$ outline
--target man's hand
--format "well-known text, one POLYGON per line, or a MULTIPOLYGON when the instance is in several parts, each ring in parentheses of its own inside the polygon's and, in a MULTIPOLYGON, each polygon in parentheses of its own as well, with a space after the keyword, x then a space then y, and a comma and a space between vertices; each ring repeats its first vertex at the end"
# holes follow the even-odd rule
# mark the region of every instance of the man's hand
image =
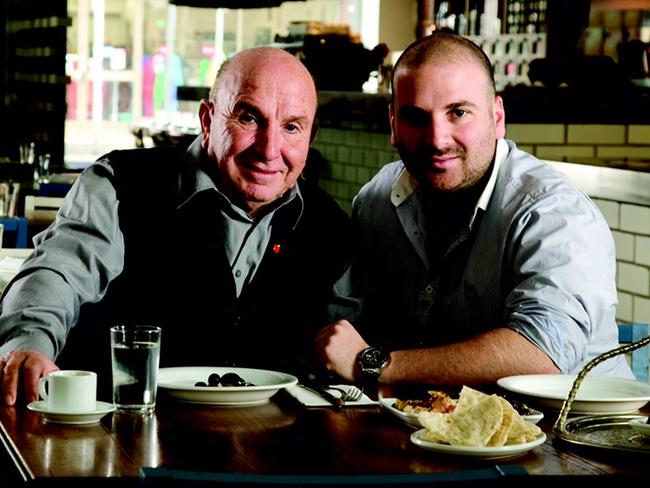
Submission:
POLYGON ((0 399, 0 403, 6 405, 11 406, 15 405, 19 396, 19 388, 22 386, 24 393, 24 401, 27 403, 37 400, 39 396, 38 389, 38 382, 41 376, 46 376, 51 372, 59 369, 56 364, 42 353, 35 350, 24 350, 22 351, 12 351, 0 358, 0 385, 2 395, 0 399))
POLYGON ((316 356, 326 369, 336 373, 343 378, 349 381, 354 381, 356 376, 356 358, 359 352, 369 346, 352 325, 347 320, 341 320, 327 326, 320 330, 315 339, 314 346, 316 356))

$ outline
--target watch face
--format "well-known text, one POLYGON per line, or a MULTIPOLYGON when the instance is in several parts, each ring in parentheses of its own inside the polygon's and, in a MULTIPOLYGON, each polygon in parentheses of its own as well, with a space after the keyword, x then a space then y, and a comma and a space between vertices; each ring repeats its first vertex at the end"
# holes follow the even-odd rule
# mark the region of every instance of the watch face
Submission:
POLYGON ((379 348, 372 347, 365 350, 360 358, 362 363, 369 368, 379 368, 385 363, 387 359, 387 355, 383 349, 379 348))

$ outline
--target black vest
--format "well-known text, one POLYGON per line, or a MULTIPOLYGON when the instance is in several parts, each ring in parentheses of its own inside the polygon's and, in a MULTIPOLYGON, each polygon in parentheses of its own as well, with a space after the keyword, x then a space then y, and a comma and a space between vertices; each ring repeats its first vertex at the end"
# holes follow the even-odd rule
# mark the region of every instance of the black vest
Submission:
POLYGON ((273 218, 270 243, 252 282, 237 299, 231 270, 224 250, 219 197, 215 191, 204 191, 177 209, 181 192, 179 175, 188 169, 181 153, 169 148, 113 151, 107 156, 115 173, 113 180, 119 202, 119 219, 125 242, 125 268, 121 275, 110 283, 107 294, 99 303, 82 305, 78 323, 72 330, 58 363, 63 368, 81 368, 98 371, 100 395, 108 399, 111 384, 109 327, 116 324, 151 324, 163 327, 160 367, 205 365, 254 367, 279 370, 302 375, 315 330, 325 324, 326 310, 333 284, 348 262, 352 247, 352 234, 348 217, 327 193, 315 186, 300 184, 305 210, 296 227, 285 221, 288 213, 297 211, 294 201, 276 212, 273 218))

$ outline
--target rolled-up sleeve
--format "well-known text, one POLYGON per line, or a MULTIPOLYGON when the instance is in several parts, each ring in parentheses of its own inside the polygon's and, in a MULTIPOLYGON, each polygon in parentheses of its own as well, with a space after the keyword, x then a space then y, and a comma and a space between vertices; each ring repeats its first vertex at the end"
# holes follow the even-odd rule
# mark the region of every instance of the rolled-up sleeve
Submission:
POLYGON ((574 372, 588 354, 588 347, 598 348, 597 341, 602 341, 603 351, 615 340, 616 329, 610 326, 615 319, 617 299, 615 284, 615 250, 613 238, 606 222, 595 205, 580 192, 555 192, 544 195, 525 208, 513 228, 508 255, 513 281, 511 290, 505 301, 507 326, 526 337, 549 356, 564 373, 574 372))

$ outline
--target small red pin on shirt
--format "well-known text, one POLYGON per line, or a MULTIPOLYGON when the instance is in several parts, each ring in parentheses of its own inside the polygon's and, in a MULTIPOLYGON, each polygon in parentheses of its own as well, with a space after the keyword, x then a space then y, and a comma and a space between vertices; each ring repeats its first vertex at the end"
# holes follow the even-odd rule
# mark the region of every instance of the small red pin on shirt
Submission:
POLYGON ((272 250, 274 254, 280 254, 281 250, 281 245, 279 244, 275 244, 272 246, 272 250))

